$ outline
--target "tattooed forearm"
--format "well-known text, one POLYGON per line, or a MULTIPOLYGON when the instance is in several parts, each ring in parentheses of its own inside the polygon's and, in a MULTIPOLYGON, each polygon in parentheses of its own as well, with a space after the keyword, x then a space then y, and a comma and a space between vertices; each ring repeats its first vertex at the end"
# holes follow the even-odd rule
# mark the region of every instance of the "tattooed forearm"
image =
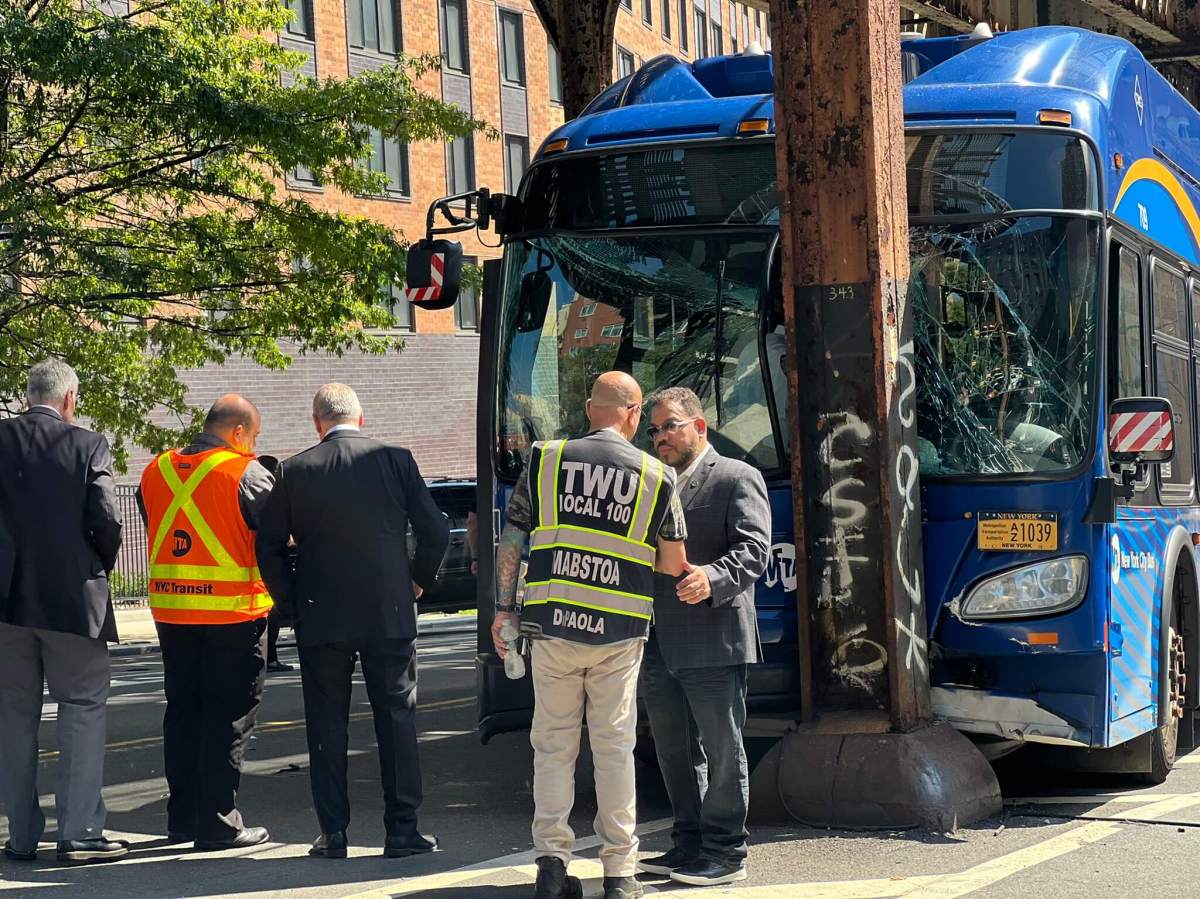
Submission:
POLYGON ((500 605, 512 605, 515 601, 522 552, 529 536, 526 532, 507 524, 501 533, 496 561, 497 600, 500 605))

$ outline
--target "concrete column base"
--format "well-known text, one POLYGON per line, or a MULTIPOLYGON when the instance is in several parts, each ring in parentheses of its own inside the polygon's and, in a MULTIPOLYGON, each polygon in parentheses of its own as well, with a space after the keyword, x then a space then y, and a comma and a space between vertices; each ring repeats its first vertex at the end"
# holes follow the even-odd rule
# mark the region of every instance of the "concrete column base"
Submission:
POLYGON ((907 733, 888 732, 886 719, 871 713, 841 713, 788 732, 753 770, 750 786, 750 817, 754 824, 781 824, 796 821, 812 826, 845 829, 894 829, 919 828, 943 832, 1001 813, 1002 803, 998 782, 990 765, 968 739, 945 723, 935 723, 907 733))

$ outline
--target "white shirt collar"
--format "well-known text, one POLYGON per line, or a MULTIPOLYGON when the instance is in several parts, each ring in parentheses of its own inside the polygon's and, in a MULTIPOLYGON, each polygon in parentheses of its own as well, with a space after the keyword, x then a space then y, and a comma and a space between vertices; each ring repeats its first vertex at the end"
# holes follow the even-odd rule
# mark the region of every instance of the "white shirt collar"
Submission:
POLYGON ((347 423, 343 423, 334 426, 326 432, 325 437, 327 437, 334 433, 341 431, 345 431, 360 432, 361 429, 356 424, 347 423))

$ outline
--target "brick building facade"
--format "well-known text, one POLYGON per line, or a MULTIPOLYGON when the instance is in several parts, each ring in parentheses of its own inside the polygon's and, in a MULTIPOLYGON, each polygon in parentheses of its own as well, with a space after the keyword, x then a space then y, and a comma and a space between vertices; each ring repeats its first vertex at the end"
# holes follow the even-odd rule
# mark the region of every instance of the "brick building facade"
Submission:
MULTIPOLYGON (((502 140, 471 139, 447 146, 430 142, 399 147, 376 138, 370 165, 388 174, 389 189, 385 197, 349 196, 314 183, 311 173, 299 169, 289 177, 287 187, 317 207, 367 216, 391 225, 411 240, 422 236, 428 204, 437 197, 482 186, 511 192, 546 134, 563 121, 557 56, 529 0, 286 0, 296 19, 279 38, 282 44, 308 57, 303 70, 319 78, 342 77, 389 63, 397 53, 442 55, 443 66, 419 83, 426 92, 462 106, 501 131, 502 140)), ((223 392, 240 391, 260 406, 264 419, 259 451, 287 457, 315 441, 310 418, 311 396, 322 383, 336 379, 357 388, 363 403, 371 435, 412 448, 425 476, 473 476, 479 316, 475 297, 464 298, 456 309, 434 312, 413 309, 394 292, 380 300, 390 307, 406 346, 400 354, 297 357, 287 372, 270 372, 244 361, 183 373, 191 401, 203 407, 223 392)), ((690 59, 740 50, 754 40, 768 46, 765 4, 718 0, 621 0, 615 30, 614 79, 663 52, 690 59)), ((467 258, 482 259, 498 255, 469 232, 459 235, 467 258)), ((133 480, 150 457, 131 457, 128 478, 133 480)))

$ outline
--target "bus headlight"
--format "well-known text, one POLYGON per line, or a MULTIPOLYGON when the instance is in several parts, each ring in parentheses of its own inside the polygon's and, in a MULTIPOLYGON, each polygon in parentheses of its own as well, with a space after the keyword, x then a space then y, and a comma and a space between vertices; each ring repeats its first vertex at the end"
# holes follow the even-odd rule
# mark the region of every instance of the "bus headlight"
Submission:
POLYGON ((1085 556, 1070 556, 1024 566, 983 581, 972 590, 960 608, 963 619, 992 619, 1023 617, 1064 612, 1082 603, 1087 587, 1088 562, 1085 556))

